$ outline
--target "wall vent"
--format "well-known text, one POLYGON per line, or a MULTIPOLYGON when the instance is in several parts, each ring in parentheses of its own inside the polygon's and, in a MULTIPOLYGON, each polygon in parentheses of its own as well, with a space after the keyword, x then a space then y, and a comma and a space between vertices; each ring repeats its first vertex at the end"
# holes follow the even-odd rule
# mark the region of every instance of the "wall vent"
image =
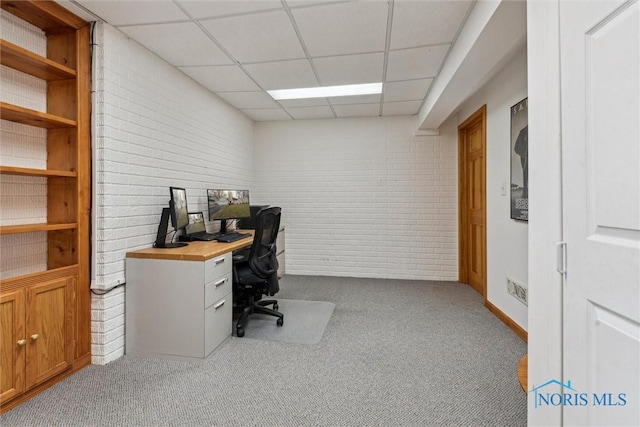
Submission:
POLYGON ((528 290, 526 286, 508 277, 507 277, 506 281, 507 289, 508 293, 522 303, 528 306, 528 290))

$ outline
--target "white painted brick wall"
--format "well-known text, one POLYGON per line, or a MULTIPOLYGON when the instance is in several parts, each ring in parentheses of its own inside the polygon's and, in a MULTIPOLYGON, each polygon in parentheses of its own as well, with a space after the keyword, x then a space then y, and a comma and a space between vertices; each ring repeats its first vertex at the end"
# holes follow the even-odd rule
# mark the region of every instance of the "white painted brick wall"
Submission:
MULTIPOLYGON (((3 175, 0 178, 0 225, 47 222, 47 178, 3 175)), ((10 166, 46 169, 47 149, 47 130, 2 120, 0 124, 0 164, 10 166)), ((30 233, 0 236, 0 280, 45 270, 47 266, 47 232, 30 233)), ((0 100, 24 107, 40 111, 46 111, 46 82, 42 80, 0 65, 0 100)), ((46 37, 40 29, 3 10, 0 10, 0 34, 3 39, 40 55, 46 56, 46 37)))
POLYGON ((253 202, 277 205, 283 208, 282 222, 286 227, 286 254, 287 274, 438 280, 458 280, 457 252, 457 142, 455 136, 414 136, 416 125, 415 117, 321 120, 255 123, 256 192, 253 202))
MULTIPOLYGON (((253 122, 245 116, 203 88, 185 75, 107 24, 97 24, 95 31, 96 53, 95 88, 97 97, 95 139, 95 220, 93 282, 94 286, 109 288, 125 281, 125 254, 129 251, 150 246, 155 239, 162 208, 168 206, 170 185, 187 188, 189 211, 207 211, 206 188, 244 188, 252 190, 253 176, 253 122)), ((92 296, 92 363, 105 364, 124 354, 124 288, 119 288, 103 296, 92 296)), ((209 231, 218 225, 208 224, 209 231)))

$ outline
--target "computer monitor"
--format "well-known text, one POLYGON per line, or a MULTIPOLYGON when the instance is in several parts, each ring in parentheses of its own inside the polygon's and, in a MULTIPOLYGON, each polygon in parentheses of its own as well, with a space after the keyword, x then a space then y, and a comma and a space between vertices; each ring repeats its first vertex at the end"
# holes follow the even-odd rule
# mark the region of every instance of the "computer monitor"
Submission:
POLYGON ((204 222, 204 218, 202 212, 198 212, 196 213, 189 213, 189 224, 186 226, 185 231, 186 234, 189 235, 197 233, 206 232, 206 227, 204 222))
POLYGON ((170 187, 170 193, 171 197, 170 202, 170 209, 172 225, 176 231, 185 228, 189 223, 189 214, 188 212, 186 190, 184 188, 174 187, 170 187))
POLYGON ((189 223, 186 193, 185 188, 174 187, 170 187, 170 199, 168 208, 163 208, 155 242, 153 246, 157 248, 175 248, 189 245, 184 242, 174 242, 166 243, 166 237, 168 233, 168 223, 170 218, 175 231, 185 228, 189 223))
POLYGON ((207 193, 209 217, 209 221, 217 220, 221 221, 220 233, 223 234, 226 232, 226 220, 245 218, 250 217, 249 190, 234 190, 208 189, 207 193))

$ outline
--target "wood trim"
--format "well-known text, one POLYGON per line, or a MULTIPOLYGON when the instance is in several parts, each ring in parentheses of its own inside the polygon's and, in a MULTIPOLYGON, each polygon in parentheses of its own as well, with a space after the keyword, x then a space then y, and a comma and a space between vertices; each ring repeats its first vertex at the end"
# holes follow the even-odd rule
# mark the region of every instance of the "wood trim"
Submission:
POLYGON ((77 101, 77 116, 78 125, 76 135, 76 161, 78 177, 77 184, 77 200, 76 219, 78 223, 77 234, 77 260, 79 267, 78 278, 75 295, 76 313, 75 357, 80 358, 91 353, 91 294, 90 290, 91 242, 91 182, 92 176, 91 163, 91 76, 90 27, 86 26, 77 31, 76 37, 77 101))
POLYGON ((494 305, 488 301, 485 301, 485 307, 504 323, 511 329, 526 343, 528 342, 528 333, 514 321, 508 316, 494 305))

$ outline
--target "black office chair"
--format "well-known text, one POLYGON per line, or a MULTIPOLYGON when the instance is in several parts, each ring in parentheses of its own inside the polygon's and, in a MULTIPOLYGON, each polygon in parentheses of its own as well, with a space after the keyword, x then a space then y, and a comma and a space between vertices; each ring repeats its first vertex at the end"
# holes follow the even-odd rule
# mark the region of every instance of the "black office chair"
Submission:
POLYGON ((278 266, 276 255, 276 240, 280 224, 281 208, 277 207, 262 208, 256 215, 254 238, 248 257, 234 255, 233 274, 234 310, 241 313, 236 325, 236 335, 240 337, 244 336, 244 329, 248 320, 248 316, 253 313, 260 313, 277 316, 277 326, 282 326, 284 315, 278 311, 278 305, 276 300, 261 300, 262 295, 274 296, 279 290, 279 286, 277 274, 278 266), (272 309, 267 307, 273 305, 272 309))

